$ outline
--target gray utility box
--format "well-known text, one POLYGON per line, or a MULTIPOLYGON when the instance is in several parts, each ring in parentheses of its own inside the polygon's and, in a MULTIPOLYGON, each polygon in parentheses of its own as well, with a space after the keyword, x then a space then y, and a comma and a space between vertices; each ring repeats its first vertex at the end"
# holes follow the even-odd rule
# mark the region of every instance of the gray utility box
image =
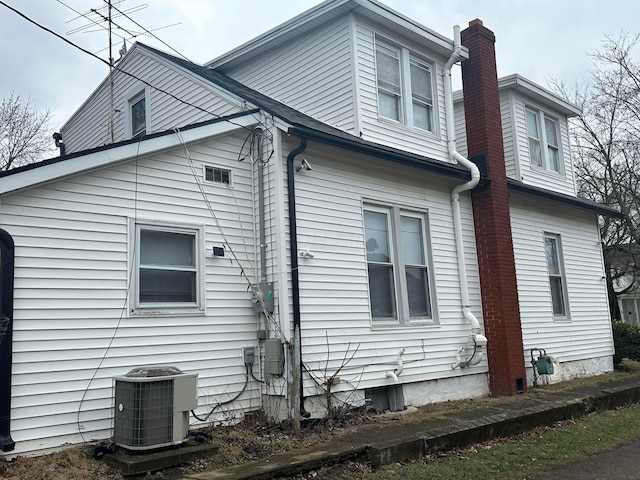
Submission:
POLYGON ((275 338, 264 341, 264 351, 265 355, 264 360, 264 373, 269 375, 278 376, 282 376, 284 372, 284 347, 282 342, 279 338, 275 338))
POLYGON ((197 374, 181 372, 178 368, 169 366, 148 366, 132 369, 127 375, 114 377, 114 438, 117 445, 130 450, 146 450, 179 444, 187 440, 189 427, 189 412, 197 407, 197 374))

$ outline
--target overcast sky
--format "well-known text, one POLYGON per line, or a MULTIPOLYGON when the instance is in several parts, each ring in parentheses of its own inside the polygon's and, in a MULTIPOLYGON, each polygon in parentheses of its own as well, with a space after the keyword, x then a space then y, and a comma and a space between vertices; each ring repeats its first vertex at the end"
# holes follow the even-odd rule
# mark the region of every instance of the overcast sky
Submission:
MULTIPOLYGON (((606 36, 617 37, 623 30, 634 35, 639 31, 640 2, 635 0, 382 0, 392 8, 451 39, 453 25, 458 24, 464 29, 472 19, 479 18, 495 33, 499 77, 517 72, 545 87, 552 78, 571 83, 586 78, 592 65, 588 54, 600 48, 606 36)), ((34 105, 52 109, 51 130, 58 130, 109 72, 106 65, 37 27, 0 4, 0 97, 7 97, 13 92, 31 99, 34 105)), ((118 6, 119 10, 130 11, 129 16, 148 30, 159 29, 154 32, 161 40, 194 62, 203 63, 322 2, 318 0, 147 0, 124 0, 118 6)), ((74 43, 104 58, 108 58, 107 33, 99 26, 72 33, 90 22, 73 11, 84 14, 105 5, 104 0, 0 0, 74 43)), ((139 36, 142 42, 172 53, 168 46, 148 36, 139 36)), ((123 18, 114 21, 134 34, 142 30, 123 18)), ((118 57, 121 40, 114 47, 114 57, 118 57)), ((115 33, 131 36, 116 29, 115 33)))

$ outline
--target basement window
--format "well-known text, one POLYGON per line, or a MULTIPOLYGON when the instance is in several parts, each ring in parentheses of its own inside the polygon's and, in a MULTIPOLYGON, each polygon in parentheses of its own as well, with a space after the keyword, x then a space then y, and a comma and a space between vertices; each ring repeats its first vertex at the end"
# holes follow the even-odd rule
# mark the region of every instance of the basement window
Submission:
POLYGON ((207 166, 207 164, 204 168, 204 178, 206 182, 221 184, 231 185, 231 170, 213 166, 207 166))

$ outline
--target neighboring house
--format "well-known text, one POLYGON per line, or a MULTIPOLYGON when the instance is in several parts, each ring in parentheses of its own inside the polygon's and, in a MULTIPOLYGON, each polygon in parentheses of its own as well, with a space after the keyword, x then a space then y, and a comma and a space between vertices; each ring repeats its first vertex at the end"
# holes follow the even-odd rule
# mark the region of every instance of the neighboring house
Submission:
POLYGON ((640 325, 640 276, 638 272, 638 265, 640 265, 640 247, 635 244, 627 244, 604 247, 605 265, 609 267, 609 275, 611 279, 611 287, 619 310, 611 315, 616 319, 639 325, 640 325))
POLYGON ((529 348, 543 348, 557 360, 558 379, 611 371, 613 349, 596 215, 618 215, 613 209, 576 197, 566 124, 576 107, 519 76, 496 79, 493 34, 476 20, 462 34, 462 46, 373 0, 329 0, 202 67, 137 43, 118 64, 111 89, 107 78, 60 130, 67 155, 0 174, 0 257, 3 261, 1 311, 12 320, 0 349, 0 447, 29 454, 78 442, 108 438, 112 434, 113 378, 143 365, 171 365, 198 374, 198 418, 217 423, 236 421, 260 407, 276 419, 325 414, 327 388, 338 404, 361 405, 367 401, 394 409, 452 399, 515 394, 530 384, 529 348), (464 113, 455 109, 450 80, 450 66, 463 60, 464 113))

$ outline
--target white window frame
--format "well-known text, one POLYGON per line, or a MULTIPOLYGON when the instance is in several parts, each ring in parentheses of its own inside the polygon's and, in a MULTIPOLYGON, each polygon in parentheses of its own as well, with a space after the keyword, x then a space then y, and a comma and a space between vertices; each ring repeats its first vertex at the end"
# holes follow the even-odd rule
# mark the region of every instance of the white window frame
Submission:
POLYGON ((135 221, 130 218, 129 223, 130 240, 129 244, 130 252, 130 267, 132 271, 131 279, 132 283, 129 296, 130 311, 131 315, 171 315, 200 314, 205 311, 205 276, 204 253, 204 226, 176 224, 154 221, 135 221), (173 233, 193 236, 194 242, 193 248, 194 252, 193 266, 173 267, 166 267, 167 270, 186 271, 195 271, 195 302, 140 302, 140 271, 142 266, 140 262, 141 242, 141 234, 143 230, 159 232, 173 233))
POLYGON ((207 164, 203 164, 203 179, 205 183, 215 185, 223 186, 227 186, 231 187, 233 180, 233 173, 231 169, 223 167, 217 165, 207 164), (207 180, 207 170, 212 169, 215 175, 216 170, 227 173, 228 175, 228 182, 220 181, 215 180, 207 180))
POLYGON ((561 143, 560 120, 556 117, 549 115, 540 109, 527 104, 525 107, 525 123, 527 131, 528 144, 530 163, 533 168, 538 168, 553 173, 561 175, 565 174, 561 143), (529 135, 529 113, 535 117, 538 139, 529 135), (534 159, 531 147, 531 141, 539 143, 540 153, 540 165, 534 163, 534 159), (558 144, 554 145, 548 137, 547 132, 547 122, 553 122, 554 126, 555 134, 558 144), (552 168, 550 150, 554 150, 556 152, 558 164, 557 169, 552 168))
POLYGON ((549 285, 549 290, 551 302, 551 308, 554 320, 570 320, 569 304, 566 277, 566 273, 563 258, 561 235, 552 233, 545 232, 543 240, 544 253, 549 285), (556 312, 554 305, 554 283, 559 284, 561 288, 563 312, 556 312), (547 249, 547 241, 554 242, 556 256, 555 260, 557 272, 551 272, 549 262, 549 252, 547 249))
MULTIPOLYGON (((368 272, 370 265, 378 264, 391 266, 393 283, 392 287, 394 312, 392 316, 374 316, 371 300, 369 302, 371 322, 373 327, 388 327, 433 324, 437 322, 437 315, 435 287, 429 229, 428 212, 421 210, 376 202, 366 201, 363 205, 363 228, 365 243, 365 259, 368 272), (386 214, 388 242, 390 259, 377 261, 370 258, 367 252, 368 248, 374 250, 367 245, 367 233, 365 221, 365 215, 366 211, 386 214), (404 264, 405 256, 403 251, 402 232, 401 227, 402 217, 420 219, 423 264, 404 264), (424 316, 412 316, 409 299, 409 292, 406 273, 407 267, 424 268, 426 272, 426 289, 425 296, 428 306, 428 314, 424 316)), ((367 274, 369 296, 371 293, 370 278, 367 274)))
POLYGON ((149 87, 148 87, 141 84, 129 90, 125 95, 125 103, 122 110, 125 112, 125 124, 126 134, 128 138, 131 138, 149 133, 150 127, 150 102, 149 87), (143 98, 145 102, 145 121, 144 128, 135 133, 133 130, 132 107, 143 98))
POLYGON ((397 45, 383 38, 376 36, 374 46, 375 70, 378 115, 381 120, 396 122, 421 131, 435 134, 436 124, 436 110, 434 99, 437 94, 435 79, 435 66, 434 62, 416 54, 405 47, 397 45), (400 91, 398 95, 398 118, 389 117, 383 115, 380 102, 381 90, 385 93, 392 94, 394 92, 384 92, 384 87, 380 86, 378 79, 378 66, 377 56, 379 50, 388 54, 392 52, 397 55, 400 81, 400 91), (411 78, 411 65, 416 66, 429 72, 430 80, 431 103, 422 99, 416 98, 412 89, 411 78), (416 125, 414 114, 414 102, 424 104, 429 111, 430 117, 428 121, 430 128, 424 128, 416 125))

